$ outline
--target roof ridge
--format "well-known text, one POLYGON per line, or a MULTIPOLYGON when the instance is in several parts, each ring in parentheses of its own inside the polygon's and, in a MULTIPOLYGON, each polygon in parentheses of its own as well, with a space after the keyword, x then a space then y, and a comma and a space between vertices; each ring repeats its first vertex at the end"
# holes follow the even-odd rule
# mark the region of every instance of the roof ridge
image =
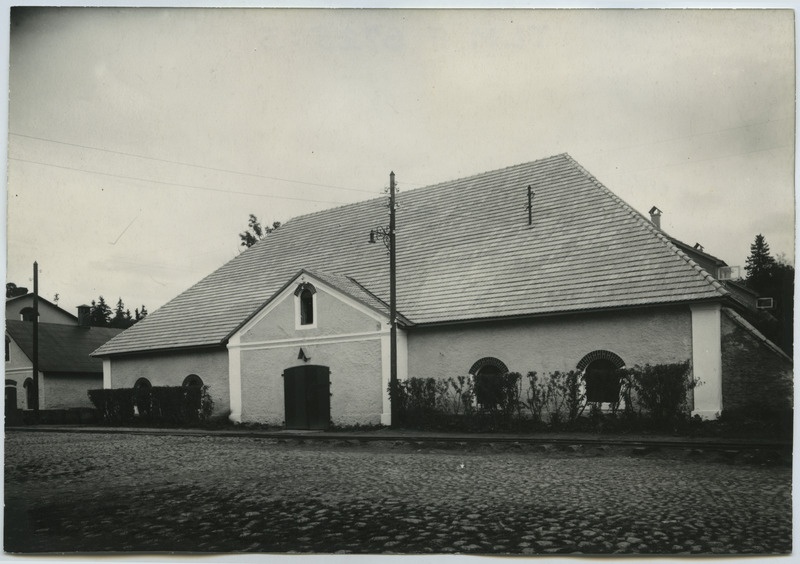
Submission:
MULTIPOLYGON (((519 167, 532 165, 561 157, 567 157, 570 161, 572 158, 565 152, 533 160, 522 162, 496 169, 487 170, 452 179, 424 185, 406 190, 402 193, 415 192, 427 189, 431 189, 468 180, 477 178, 485 175, 498 173, 519 167)), ((311 217, 319 214, 326 213, 345 207, 365 204, 385 198, 387 196, 383 195, 347 203, 295 216, 282 223, 281 227, 297 220, 311 217)))
POLYGON ((569 155, 566 153, 561 154, 594 185, 602 190, 623 208, 635 221, 653 234, 664 243, 666 247, 682 259, 694 270, 722 296, 729 296, 729 291, 719 282, 690 257, 671 242, 670 238, 664 232, 657 228, 640 213, 608 188, 569 155))
POLYGON ((546 161, 555 159, 559 157, 568 156, 568 153, 560 153, 530 161, 521 162, 496 169, 485 170, 481 172, 468 175, 423 186, 408 190, 411 191, 416 191, 428 188, 433 188, 448 184, 451 184, 468 180, 489 174, 495 174, 515 168, 519 167, 532 165, 546 161))

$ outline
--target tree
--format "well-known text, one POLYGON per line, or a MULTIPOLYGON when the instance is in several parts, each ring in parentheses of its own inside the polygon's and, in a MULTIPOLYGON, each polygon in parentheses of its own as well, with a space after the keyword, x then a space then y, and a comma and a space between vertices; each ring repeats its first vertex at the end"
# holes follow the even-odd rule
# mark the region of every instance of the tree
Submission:
POLYGON ((28 293, 28 289, 24 287, 18 287, 15 283, 9 282, 6 285, 6 295, 7 299, 10 298, 26 295, 28 293))
POLYGON ((786 261, 785 257, 779 256, 773 265, 768 296, 774 298, 775 302, 774 314, 780 323, 781 333, 778 343, 788 355, 793 356, 793 330, 794 308, 794 288, 795 270, 793 266, 786 261))
POLYGON ((119 298, 113 312, 107 304, 103 296, 100 296, 97 301, 92 299, 89 314, 89 325, 97 327, 109 327, 122 329, 126 329, 130 327, 148 314, 145 305, 141 306, 142 314, 136 309, 136 318, 131 317, 130 310, 126 308, 121 297, 119 298))
POLYGON ((129 310, 126 310, 123 302, 120 297, 114 311, 114 316, 110 321, 110 326, 116 328, 127 328, 131 326, 136 322, 131 318, 129 310))
POLYGON ((793 348, 794 271, 794 267, 789 263, 783 255, 779 255, 777 260, 771 256, 769 246, 762 234, 758 234, 751 246, 751 254, 746 260, 747 286, 756 292, 761 297, 768 297, 773 299, 773 306, 771 310, 763 311, 762 316, 764 320, 755 324, 767 337, 773 340, 788 354, 792 356, 793 348))
POLYGON ((146 317, 148 314, 145 304, 141 306, 141 311, 138 309, 139 308, 135 309, 135 315, 134 322, 138 321, 146 317))
POLYGON ((775 264, 775 260, 770 254, 769 246, 762 234, 758 234, 755 239, 754 243, 750 246, 750 255, 746 260, 745 269, 747 273, 747 285, 757 291, 761 291, 764 286, 768 285, 772 276, 775 264))
POLYGON ((273 222, 272 227, 266 226, 262 226, 256 215, 249 214, 248 229, 245 231, 239 234, 241 241, 241 246, 248 248, 264 238, 264 237, 280 227, 281 223, 279 222, 273 222))
POLYGON ((100 296, 97 302, 92 299, 90 310, 90 325, 100 327, 108 327, 110 323, 112 311, 105 301, 103 296, 100 296))

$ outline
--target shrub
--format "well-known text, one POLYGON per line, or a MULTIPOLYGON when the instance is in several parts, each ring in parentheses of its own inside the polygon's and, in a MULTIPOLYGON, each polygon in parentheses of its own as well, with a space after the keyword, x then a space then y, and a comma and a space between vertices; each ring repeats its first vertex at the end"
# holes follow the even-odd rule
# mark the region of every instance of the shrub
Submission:
POLYGON ((718 427, 730 434, 745 436, 766 436, 779 439, 791 438, 793 433, 793 409, 765 404, 757 401, 753 401, 740 407, 724 409, 716 423, 718 427))
POLYGON ((133 389, 97 389, 88 391, 89 399, 98 411, 99 418, 104 423, 114 425, 130 424, 134 418, 134 404, 133 389))
POLYGON ((521 392, 521 374, 516 372, 510 372, 499 377, 499 390, 498 399, 499 397, 498 410, 505 419, 509 420, 515 415, 519 416, 521 404, 520 400, 521 392))
POLYGON ((552 394, 550 420, 552 424, 557 425, 565 422, 572 423, 581 415, 586 406, 585 388, 581 372, 574 370, 567 372, 556 371, 549 375, 552 387, 552 394))
POLYGON ((629 392, 629 396, 638 405, 640 413, 643 409, 653 422, 664 424, 672 423, 688 413, 688 393, 697 386, 698 380, 691 378, 690 361, 685 362, 655 365, 636 366, 629 370, 632 391, 635 393, 635 400, 629 392))
MULTIPOLYGON (((398 419, 397 423, 401 425, 428 425, 436 419, 437 391, 441 392, 441 387, 437 387, 435 378, 411 378, 390 382, 389 389, 390 400, 395 409, 398 419)), ((441 400, 437 403, 442 404, 441 400)))
POLYGON ((129 389, 106 389, 89 391, 89 398, 98 410, 102 421, 107 424, 118 425, 140 422, 152 424, 161 424, 180 425, 193 424, 208 420, 213 412, 213 401, 208 393, 208 386, 196 387, 175 386, 129 389))
POLYGON ((554 387, 552 377, 543 378, 539 378, 537 372, 532 371, 527 373, 526 377, 528 384, 524 405, 528 410, 533 421, 538 422, 542 421, 544 413, 553 399, 554 387))
POLYGON ((437 393, 437 410, 442 413, 451 415, 470 414, 474 409, 474 381, 471 375, 467 375, 454 378, 440 379, 436 379, 437 393))
MULTIPOLYGON (((463 409, 465 414, 470 414, 474 412, 475 402, 475 385, 474 378, 471 374, 458 376, 454 379, 450 377, 448 380, 453 389, 455 396, 463 409)), ((455 411, 456 415, 460 411, 455 411)))
POLYGON ((511 373, 476 375, 474 378, 475 394, 478 404, 485 409, 498 412, 505 416, 510 416, 518 411, 519 407, 521 374, 513 372, 511 373))

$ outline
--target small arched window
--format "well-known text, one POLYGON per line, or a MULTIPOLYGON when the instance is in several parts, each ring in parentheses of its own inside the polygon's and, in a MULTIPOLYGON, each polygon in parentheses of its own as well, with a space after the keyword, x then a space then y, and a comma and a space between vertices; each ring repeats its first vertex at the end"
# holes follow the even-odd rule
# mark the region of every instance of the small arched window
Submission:
POLYGON ((502 381, 501 377, 509 372, 508 368, 503 362, 496 358, 490 357, 486 357, 479 360, 473 364, 469 371, 475 378, 475 400, 478 405, 485 409, 495 409, 500 402, 502 390, 502 381))
POLYGON ((304 289, 300 295, 300 305, 301 325, 306 325, 313 324, 314 320, 313 303, 313 294, 308 289, 304 289))
POLYGON ((577 369, 584 371, 584 380, 586 384, 586 400, 591 403, 616 403, 620 401, 620 392, 621 386, 620 371, 625 365, 624 360, 615 353, 604 350, 597 350, 584 356, 577 365, 577 369))
POLYGON ((189 374, 184 380, 182 385, 185 387, 202 387, 203 383, 202 379, 196 374, 189 374))
POLYGON ((297 328, 311 328, 316 327, 316 290, 312 284, 308 283, 301 283, 294 292, 296 302, 297 318, 297 328))
POLYGON ((152 387, 151 383, 150 382, 147 378, 139 378, 135 383, 133 387, 135 389, 148 389, 152 387))

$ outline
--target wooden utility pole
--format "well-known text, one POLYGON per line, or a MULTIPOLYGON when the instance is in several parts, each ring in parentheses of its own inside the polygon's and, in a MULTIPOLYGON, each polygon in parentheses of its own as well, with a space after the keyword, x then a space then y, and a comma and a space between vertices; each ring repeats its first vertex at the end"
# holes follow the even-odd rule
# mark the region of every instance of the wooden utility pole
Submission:
MULTIPOLYGON (((395 200, 395 175, 393 171, 390 174, 390 198, 389 205, 390 211, 389 234, 390 276, 390 385, 392 389, 396 389, 397 381, 397 325, 396 302, 396 258, 395 235, 395 213, 396 209, 395 200)), ((397 402, 391 401, 391 422, 392 426, 397 426, 397 402)))
POLYGON ((38 264, 35 260, 33 264, 33 326, 32 349, 33 379, 34 417, 38 422, 39 414, 39 380, 38 375, 39 371, 38 354, 38 319, 39 315, 38 308, 38 264))

